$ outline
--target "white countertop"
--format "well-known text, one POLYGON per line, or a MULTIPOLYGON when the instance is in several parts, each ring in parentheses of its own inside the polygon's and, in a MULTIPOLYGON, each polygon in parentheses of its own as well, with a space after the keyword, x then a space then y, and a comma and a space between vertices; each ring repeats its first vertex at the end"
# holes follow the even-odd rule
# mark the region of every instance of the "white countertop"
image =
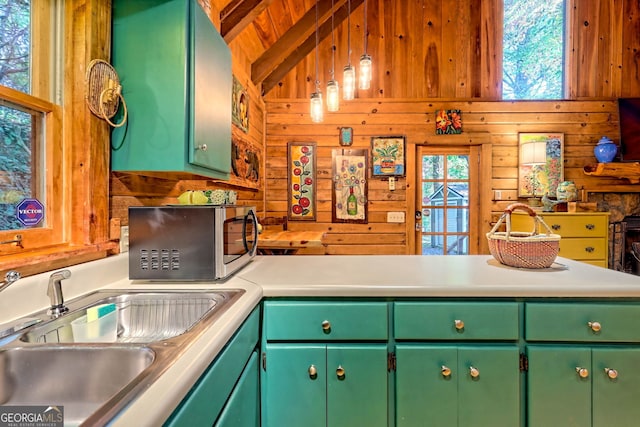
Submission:
MULTIPOLYGON (((62 282, 65 299, 69 300, 97 289, 245 289, 243 296, 194 342, 174 364, 114 421, 115 426, 153 426, 161 424, 171 413, 249 314, 263 297, 566 297, 640 297, 640 277, 561 258, 551 269, 525 270, 503 266, 488 256, 260 256, 232 278, 222 283, 151 283, 128 280, 128 256, 123 254, 71 267, 72 276, 62 282)), ((49 272, 21 279, 0 294, 0 324, 48 307, 49 301, 46 292, 49 272)))

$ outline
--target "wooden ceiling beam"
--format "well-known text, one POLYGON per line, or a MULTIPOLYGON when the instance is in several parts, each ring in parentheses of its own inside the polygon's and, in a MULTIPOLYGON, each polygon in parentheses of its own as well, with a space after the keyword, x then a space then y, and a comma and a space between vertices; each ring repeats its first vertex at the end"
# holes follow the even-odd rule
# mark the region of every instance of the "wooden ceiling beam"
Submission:
POLYGON ((233 0, 220 12, 220 22, 221 34, 227 44, 240 34, 244 28, 248 26, 253 20, 269 6, 273 0, 233 0))
MULTIPOLYGON (((259 57, 252 65, 251 74, 252 82, 257 86, 262 85, 262 94, 266 93, 276 85, 284 76, 313 50, 316 44, 315 37, 315 5, 288 31, 272 46, 259 57)), ((331 34, 331 16, 334 16, 334 26, 338 25, 347 18, 348 12, 347 0, 334 0, 334 8, 331 10, 331 0, 321 0, 318 6, 319 24, 318 35, 320 41, 331 34)), ((364 1, 362 0, 351 0, 351 13, 364 1)))

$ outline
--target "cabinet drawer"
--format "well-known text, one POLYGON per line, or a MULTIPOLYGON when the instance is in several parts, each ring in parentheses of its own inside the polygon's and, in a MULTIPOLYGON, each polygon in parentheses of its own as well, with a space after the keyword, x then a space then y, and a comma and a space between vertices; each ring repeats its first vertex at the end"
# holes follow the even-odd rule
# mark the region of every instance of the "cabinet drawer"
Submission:
POLYGON ((519 338, 519 304, 515 302, 486 302, 479 303, 443 302, 395 302, 394 307, 394 329, 395 339, 400 340, 515 340, 519 338))
POLYGON ((640 304, 561 303, 525 303, 525 336, 528 341, 608 342, 640 342, 640 304), (591 328, 598 329, 598 324, 601 330, 595 331, 591 328))
POLYGON ((560 242, 559 256, 574 259, 584 260, 599 259, 605 259, 606 257, 607 246, 608 242, 603 238, 562 238, 560 242))
POLYGON ((388 304, 383 302, 312 302, 268 301, 264 303, 266 340, 283 340, 288 341, 303 340, 386 340, 388 336, 388 304))
MULTIPOLYGON (((541 213, 539 214, 547 225, 551 228, 553 232, 564 237, 604 237, 608 235, 608 214, 582 214, 560 213, 541 213)), ((517 213, 511 216, 512 229, 516 231, 525 231, 530 232, 533 228, 533 218, 525 214, 517 213)), ((541 232, 545 232, 544 228, 541 232)))

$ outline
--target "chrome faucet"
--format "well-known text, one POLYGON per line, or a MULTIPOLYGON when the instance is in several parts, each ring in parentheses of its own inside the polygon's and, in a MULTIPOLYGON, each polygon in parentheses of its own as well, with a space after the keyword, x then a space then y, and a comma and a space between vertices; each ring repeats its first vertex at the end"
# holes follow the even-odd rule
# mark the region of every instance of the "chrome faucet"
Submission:
POLYGON ((50 297, 51 305, 49 313, 52 317, 58 317, 68 311, 68 309, 64 304, 61 282, 71 276, 71 271, 67 270, 61 270, 51 274, 49 280, 47 294, 50 297))
POLYGON ((6 288, 21 278, 21 277, 20 273, 14 270, 11 270, 6 273, 4 282, 0 283, 0 291, 4 290, 6 288))

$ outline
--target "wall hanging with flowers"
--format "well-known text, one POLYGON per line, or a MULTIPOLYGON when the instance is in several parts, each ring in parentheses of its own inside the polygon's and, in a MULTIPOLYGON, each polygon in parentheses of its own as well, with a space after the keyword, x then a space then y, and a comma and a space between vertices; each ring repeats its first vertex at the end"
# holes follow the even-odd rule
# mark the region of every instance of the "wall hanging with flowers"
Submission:
POLYGON ((316 142, 288 142, 288 220, 316 220, 316 142))
POLYGON ((436 116, 435 120, 436 124, 436 135, 447 134, 462 134, 462 123, 461 110, 436 110, 436 116))
POLYGON ((336 149, 332 151, 332 222, 346 222, 367 223, 367 204, 367 168, 368 150, 344 150, 336 149))

